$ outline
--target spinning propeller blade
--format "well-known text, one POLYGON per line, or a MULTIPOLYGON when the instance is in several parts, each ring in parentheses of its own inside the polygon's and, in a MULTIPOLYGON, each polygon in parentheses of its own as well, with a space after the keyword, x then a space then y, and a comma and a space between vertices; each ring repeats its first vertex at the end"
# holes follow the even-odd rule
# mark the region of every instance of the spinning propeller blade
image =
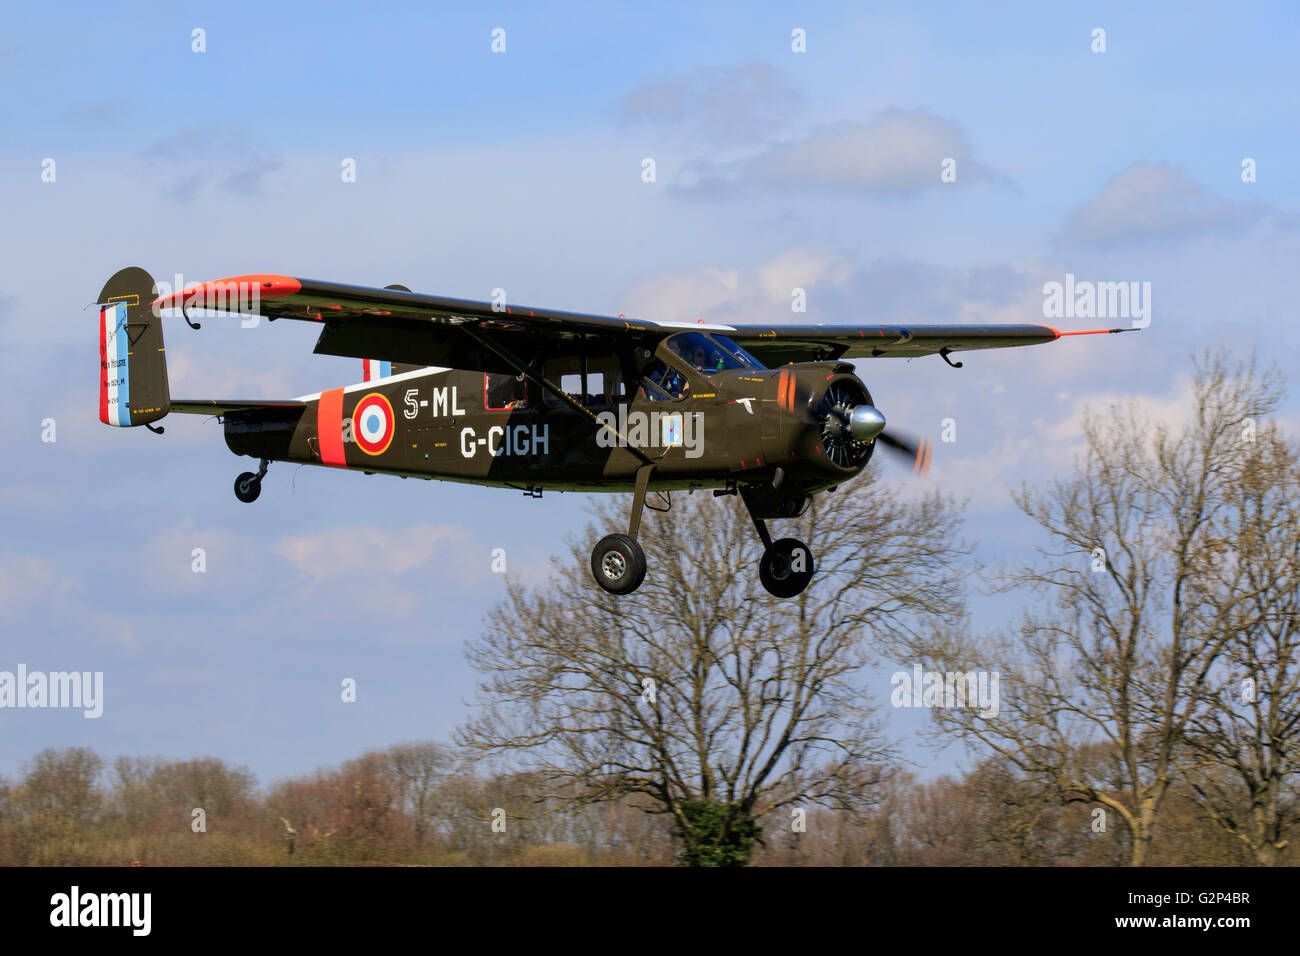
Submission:
POLYGON ((930 442, 924 438, 917 440, 909 438, 902 438, 885 430, 875 439, 893 452, 912 460, 913 466, 913 474, 924 476, 928 473, 930 465, 932 446, 930 442))

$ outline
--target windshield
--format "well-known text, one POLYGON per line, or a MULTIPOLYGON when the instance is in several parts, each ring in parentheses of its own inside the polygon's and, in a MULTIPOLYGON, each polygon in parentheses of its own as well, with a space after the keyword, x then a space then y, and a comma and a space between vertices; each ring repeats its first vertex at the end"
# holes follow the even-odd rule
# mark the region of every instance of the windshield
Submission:
POLYGON ((676 335, 670 338, 667 343, 668 348, 698 371, 708 375, 721 370, 741 369, 747 367, 740 360, 702 333, 690 332, 676 335))
POLYGON ((714 334, 712 339, 740 360, 747 367, 753 369, 764 369, 765 367, 760 361, 736 343, 730 337, 714 334))

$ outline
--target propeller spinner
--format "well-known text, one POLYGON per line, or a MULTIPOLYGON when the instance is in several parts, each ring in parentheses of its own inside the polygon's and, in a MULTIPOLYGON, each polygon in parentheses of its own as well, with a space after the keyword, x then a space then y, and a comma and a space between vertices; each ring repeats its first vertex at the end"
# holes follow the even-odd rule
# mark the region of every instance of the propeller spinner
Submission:
POLYGON ((854 467, 865 462, 870 453, 872 442, 878 439, 885 448, 911 460, 914 474, 928 474, 931 445, 924 439, 917 441, 886 432, 886 418, 880 410, 869 403, 865 392, 852 380, 844 379, 831 384, 818 407, 822 430, 823 443, 829 458, 841 467, 854 467))

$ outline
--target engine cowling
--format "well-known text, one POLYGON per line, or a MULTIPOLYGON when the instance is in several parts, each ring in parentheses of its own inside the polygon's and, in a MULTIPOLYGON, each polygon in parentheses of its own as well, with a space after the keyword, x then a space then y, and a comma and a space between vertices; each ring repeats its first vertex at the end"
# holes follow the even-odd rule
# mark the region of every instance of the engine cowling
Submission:
POLYGON ((864 466, 871 456, 874 441, 886 427, 886 420, 882 412, 874 406, 864 385, 853 376, 839 375, 831 380, 816 406, 815 413, 820 425, 821 444, 827 458, 838 467, 857 471, 864 466))

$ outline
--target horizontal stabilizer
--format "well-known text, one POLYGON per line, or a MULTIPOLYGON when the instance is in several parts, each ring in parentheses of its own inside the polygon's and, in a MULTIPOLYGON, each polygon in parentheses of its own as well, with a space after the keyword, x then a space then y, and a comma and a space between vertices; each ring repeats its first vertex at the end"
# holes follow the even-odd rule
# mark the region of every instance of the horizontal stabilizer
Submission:
POLYGON ((295 400, 235 400, 205 399, 203 400, 171 400, 170 410, 176 413, 206 415, 225 415, 239 412, 254 411, 286 411, 305 408, 306 402, 295 400))

